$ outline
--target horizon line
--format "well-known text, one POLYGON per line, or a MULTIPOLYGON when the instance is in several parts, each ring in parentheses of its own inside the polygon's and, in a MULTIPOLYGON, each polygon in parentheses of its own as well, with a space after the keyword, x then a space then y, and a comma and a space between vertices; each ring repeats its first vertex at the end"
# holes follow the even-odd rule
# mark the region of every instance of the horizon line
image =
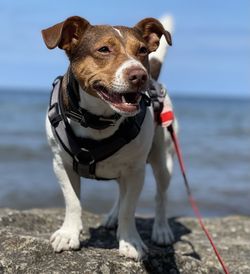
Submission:
MULTIPOLYGON (((209 92, 205 91, 198 93, 190 91, 185 91, 175 90, 169 91, 169 89, 167 89, 168 94, 172 97, 176 98, 180 97, 184 98, 205 99, 205 98, 210 99, 245 99, 250 100, 250 94, 232 94, 224 95, 226 94, 221 94, 218 92, 209 92)), ((0 87, 0 92, 1 94, 8 93, 13 93, 11 94, 18 93, 40 95, 44 95, 48 94, 49 95, 52 89, 52 85, 50 89, 42 88, 38 88, 34 89, 30 88, 24 88, 4 87, 0 87)))

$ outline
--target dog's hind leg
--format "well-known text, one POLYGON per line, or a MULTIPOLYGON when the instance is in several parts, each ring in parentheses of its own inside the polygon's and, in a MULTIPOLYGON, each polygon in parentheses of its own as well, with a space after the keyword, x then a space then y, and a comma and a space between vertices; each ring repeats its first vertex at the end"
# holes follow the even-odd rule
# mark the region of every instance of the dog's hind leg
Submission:
POLYGON ((56 156, 53 162, 54 170, 57 177, 63 193, 65 201, 66 208, 65 217, 64 221, 60 229, 59 229, 52 235, 50 240, 53 248, 55 252, 60 252, 64 250, 79 249, 80 245, 80 241, 79 239, 82 228, 81 214, 80 191, 80 177, 71 169, 64 166, 59 156, 56 156))
POLYGON ((156 129, 153 143, 149 157, 148 161, 151 164, 156 182, 155 211, 155 218, 153 226, 152 236, 152 240, 156 243, 162 245, 169 244, 174 241, 174 237, 168 222, 166 209, 167 207, 167 197, 166 193, 170 182, 172 172, 173 164, 173 149, 169 135, 166 129, 159 126, 156 129))
POLYGON ((108 214, 105 217, 102 223, 102 227, 103 226, 107 228, 112 229, 116 227, 118 223, 118 217, 120 205, 125 193, 125 188, 123 184, 118 182, 119 190, 119 192, 115 202, 112 208, 108 214))

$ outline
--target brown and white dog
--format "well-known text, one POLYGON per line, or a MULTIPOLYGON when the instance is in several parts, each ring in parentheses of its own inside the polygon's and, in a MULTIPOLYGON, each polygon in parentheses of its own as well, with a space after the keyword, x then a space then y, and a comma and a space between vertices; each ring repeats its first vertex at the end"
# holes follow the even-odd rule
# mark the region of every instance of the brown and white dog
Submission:
MULTIPOLYGON (((42 31, 44 41, 49 50, 58 47, 65 51, 69 59, 72 72, 79 86, 79 106, 96 115, 108 116, 118 113, 122 116, 113 126, 100 130, 82 127, 73 120, 68 120, 75 135, 81 137, 86 137, 96 140, 101 140, 114 134, 122 123, 127 117, 136 115, 140 110, 141 93, 146 92, 150 85, 154 84, 158 88, 159 84, 155 81, 159 74, 160 68, 168 45, 172 45, 170 33, 165 28, 171 28, 171 18, 161 22, 153 18, 146 18, 131 28, 123 26, 92 25, 86 20, 77 16, 73 16, 60 23, 42 31)), ((172 171, 173 149, 169 134, 166 129, 156 124, 152 107, 148 107, 140 132, 137 137, 110 157, 96 164, 96 174, 103 178, 116 178, 119 186, 119 196, 114 206, 104 221, 103 225, 109 228, 118 224, 117 233, 120 254, 139 260, 146 254, 147 249, 137 231, 134 216, 137 201, 143 186, 146 162, 151 164, 156 181, 156 198, 155 219, 153 227, 152 240, 158 244, 170 244, 174 239, 166 215, 166 194, 172 171)), ((53 162, 54 170, 65 197, 66 211, 65 218, 61 228, 50 237, 53 248, 56 252, 79 249, 80 245, 79 239, 82 228, 80 194, 80 176, 72 169, 72 159, 61 146, 50 123, 47 118, 46 125, 47 134, 54 156, 53 162)), ((67 74, 62 80, 63 104, 67 105, 67 74)), ((167 95, 165 100, 170 101, 167 95)))

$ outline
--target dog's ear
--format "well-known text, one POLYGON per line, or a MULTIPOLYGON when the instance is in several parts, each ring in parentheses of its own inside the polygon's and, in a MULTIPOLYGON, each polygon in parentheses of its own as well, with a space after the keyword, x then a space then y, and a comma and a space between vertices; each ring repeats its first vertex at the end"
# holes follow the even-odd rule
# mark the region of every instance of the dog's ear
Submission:
POLYGON ((172 45, 172 40, 171 35, 168 31, 164 29, 163 25, 157 19, 153 18, 145 18, 135 25, 134 28, 139 29, 142 34, 143 37, 146 41, 148 45, 148 48, 150 52, 156 51, 159 45, 160 41, 162 35, 164 35, 167 42, 171 47, 172 45))
POLYGON ((88 21, 80 17, 76 16, 73 16, 68 18, 64 21, 53 26, 49 28, 42 30, 42 34, 44 41, 46 45, 49 49, 52 49, 58 46, 59 48, 64 49, 69 54, 72 50, 74 48, 78 45, 83 34, 89 25, 90 25, 88 21))

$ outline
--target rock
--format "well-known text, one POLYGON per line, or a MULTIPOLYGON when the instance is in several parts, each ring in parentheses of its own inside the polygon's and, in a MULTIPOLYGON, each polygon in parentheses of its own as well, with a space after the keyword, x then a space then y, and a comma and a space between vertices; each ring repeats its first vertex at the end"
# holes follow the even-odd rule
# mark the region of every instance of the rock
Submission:
MULTIPOLYGON (((54 253, 50 245, 49 240, 51 233, 59 227, 63 221, 64 211, 60 209, 35 209, 24 211, 5 209, 0 209, 0 274, 5 273, 56 273, 60 274, 67 273, 103 273, 107 274, 120 273, 168 273, 172 274, 179 273, 223 273, 210 245, 203 232, 199 227, 197 220, 190 218, 172 218, 170 222, 176 238, 175 244, 165 247, 160 247, 153 244, 150 239, 153 220, 149 218, 137 218, 137 226, 142 237, 149 248, 150 252, 147 259, 141 262, 137 262, 120 256, 118 252, 118 245, 115 235, 115 230, 108 230, 100 226, 101 217, 87 212, 83 212, 84 230, 81 236, 81 249, 77 251, 69 251, 58 254, 54 253)), ((206 219, 205 223, 209 229, 231 273, 250 273, 250 266, 249 262, 250 254, 250 217, 235 216, 223 218, 206 219)))

